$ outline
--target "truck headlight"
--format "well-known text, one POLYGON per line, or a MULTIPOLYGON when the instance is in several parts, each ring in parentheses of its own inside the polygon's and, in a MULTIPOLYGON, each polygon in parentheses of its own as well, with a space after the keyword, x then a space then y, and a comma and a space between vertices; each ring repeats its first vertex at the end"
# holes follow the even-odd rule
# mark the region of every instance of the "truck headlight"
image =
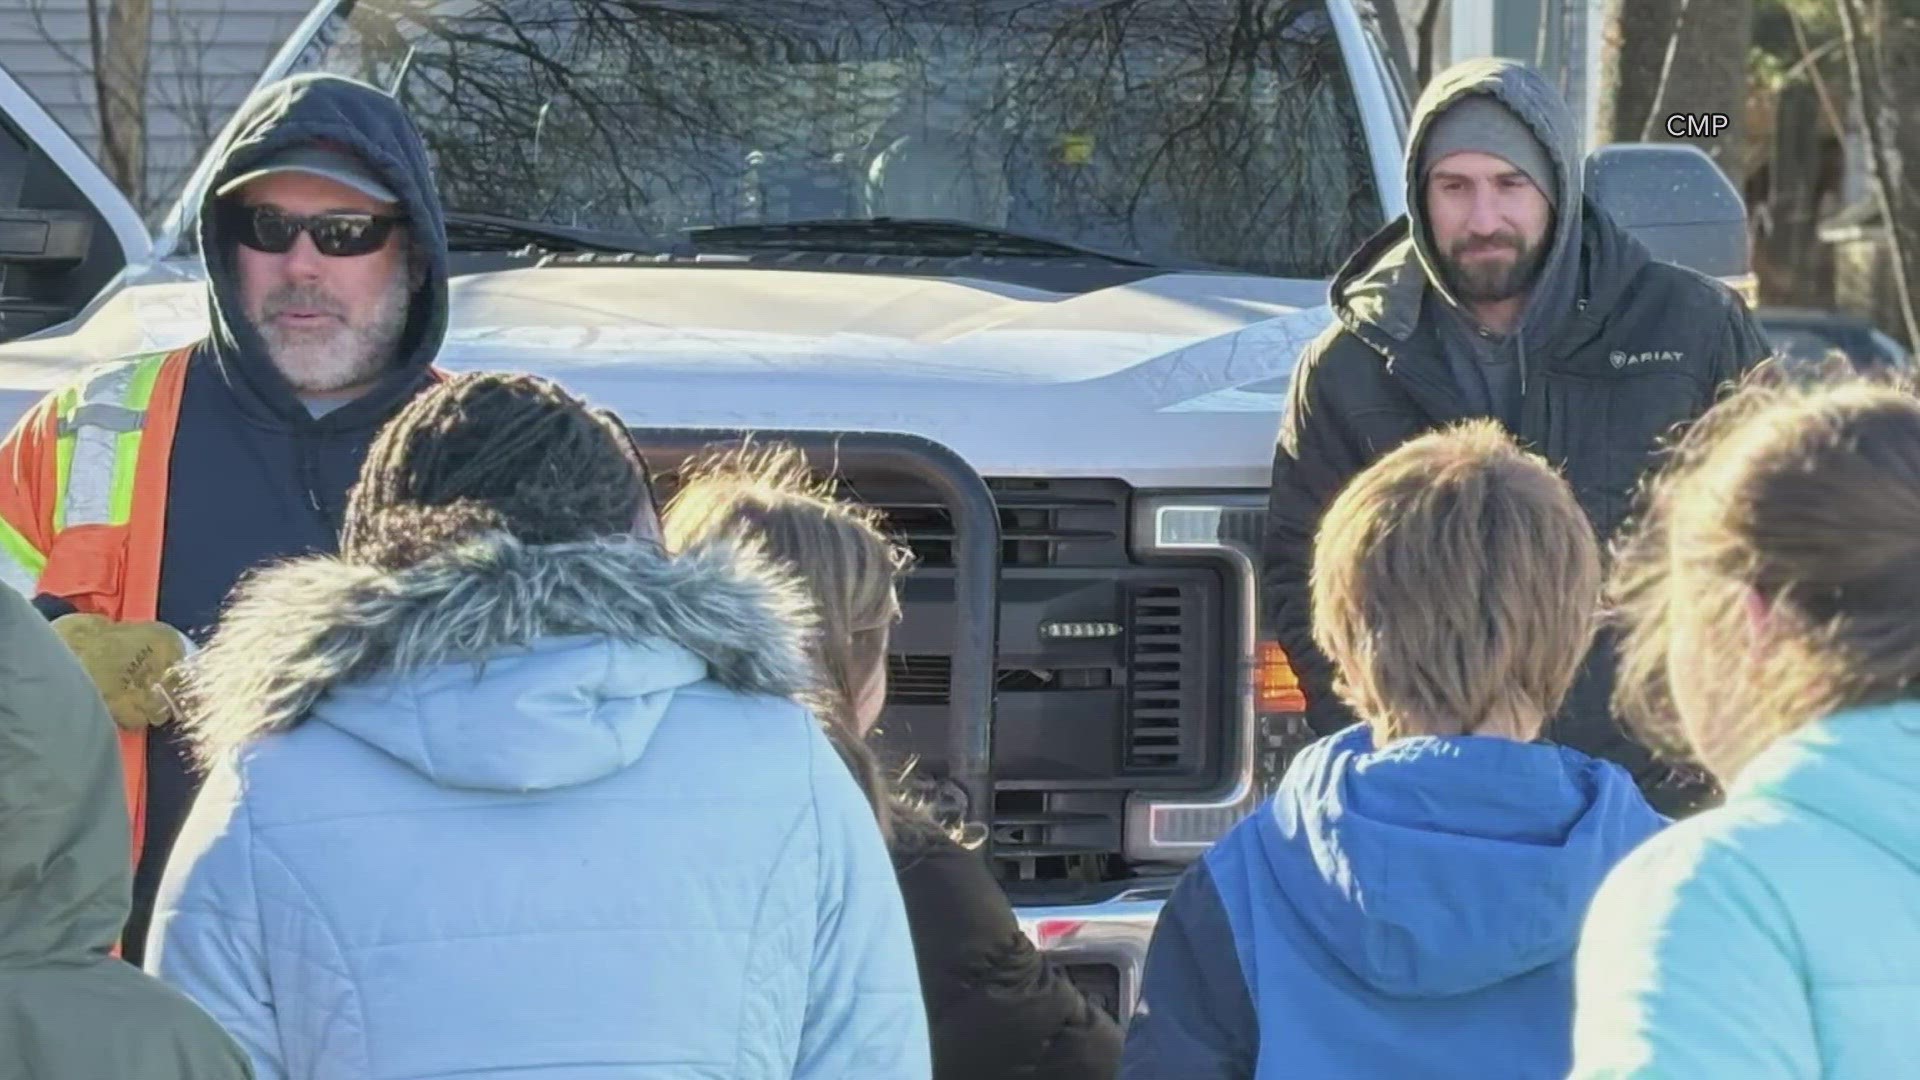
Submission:
MULTIPOLYGON (((1148 493, 1136 499, 1132 532, 1135 555, 1210 554, 1227 564, 1229 610, 1236 613, 1228 640, 1233 678, 1227 715, 1228 733, 1223 781, 1215 790, 1194 795, 1137 794, 1129 798, 1126 810, 1125 853, 1131 859, 1150 862, 1185 861, 1198 856, 1256 807, 1265 795, 1257 776, 1263 738, 1258 700, 1274 673, 1262 671, 1263 650, 1258 640, 1259 571, 1266 510, 1265 492, 1234 491, 1187 494, 1148 493)), ((1281 674, 1280 682, 1292 681, 1290 669, 1281 674)))

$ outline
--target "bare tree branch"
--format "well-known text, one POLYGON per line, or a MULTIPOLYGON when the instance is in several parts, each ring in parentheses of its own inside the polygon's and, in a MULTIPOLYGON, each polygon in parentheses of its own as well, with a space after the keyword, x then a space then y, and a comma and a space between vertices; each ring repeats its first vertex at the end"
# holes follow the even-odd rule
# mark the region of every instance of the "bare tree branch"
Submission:
POLYGON ((1667 44, 1665 55, 1655 91, 1640 132, 1640 142, 1652 141, 1656 122, 1664 106, 1678 47, 1686 28, 1686 16, 1692 0, 1679 0, 1679 6, 1667 44))
POLYGON ((90 92, 97 130, 100 164, 111 179, 137 203, 143 186, 144 138, 144 99, 151 0, 103 0, 87 0, 84 9, 86 57, 76 54, 49 22, 44 0, 26 0, 25 9, 37 35, 50 51, 73 70, 90 92))
POLYGON ((1847 136, 1846 126, 1830 92, 1818 63, 1826 54, 1839 48, 1841 44, 1840 39, 1829 40, 1817 49, 1812 48, 1802 19, 1791 4, 1783 5, 1790 22, 1801 57, 1786 73, 1785 77, 1790 80, 1802 70, 1806 71, 1821 105, 1823 114, 1837 139, 1844 141, 1847 136))
POLYGON ((1876 202, 1885 227, 1900 309, 1909 348, 1920 348, 1920 316, 1916 315, 1914 297, 1910 280, 1908 238, 1903 235, 1902 219, 1896 214, 1896 179, 1882 127, 1890 102, 1881 96, 1883 72, 1867 72, 1867 66, 1883 58, 1878 51, 1870 57, 1862 49, 1861 12, 1855 7, 1859 0, 1838 0, 1837 6, 1852 87, 1866 121, 1864 125, 1876 202))
POLYGON ((1540 0, 1536 9, 1537 19, 1534 49, 1533 64, 1542 70, 1546 70, 1550 60, 1548 53, 1549 43, 1549 26, 1556 11, 1553 0, 1540 0))
POLYGON ((99 0, 87 0, 86 9, 88 20, 88 44, 90 52, 90 60, 85 69, 96 79, 95 87, 98 92, 98 73, 105 67, 104 46, 106 32, 99 5, 99 0))
MULTIPOLYGON (((93 62, 81 58, 63 43, 60 36, 49 27, 46 20, 45 0, 26 0, 25 9, 41 42, 60 59, 74 70, 76 77, 84 77, 92 70, 93 62)), ((89 34, 89 48, 92 48, 92 38, 89 34)))
POLYGON ((1416 95, 1433 76, 1433 56, 1439 16, 1446 0, 1424 0, 1417 19, 1418 57, 1417 76, 1420 86, 1415 88, 1416 95))
POLYGON ((107 11, 106 34, 98 50, 102 62, 94 72, 102 125, 102 152, 110 175, 136 206, 145 202, 147 121, 145 97, 148 79, 152 17, 151 0, 110 0, 107 11))
POLYGON ((221 73, 209 62, 217 47, 228 41, 228 9, 222 5, 208 17, 195 17, 183 12, 179 0, 163 0, 163 25, 155 34, 155 74, 148 82, 149 121, 171 120, 188 140, 183 154, 164 163, 149 161, 147 198, 142 210, 150 214, 171 202, 193 171, 201 154, 215 141, 233 102, 240 99, 277 48, 269 44, 250 69, 221 73))
POLYGON ((913 205, 965 207, 954 214, 1095 243, 1303 277, 1323 276, 1382 222, 1378 192, 1356 180, 1369 159, 1333 28, 1316 6, 1287 0, 1036 2, 987 12, 918 0, 883 0, 832 6, 764 0, 748 20, 723 9, 670 9, 642 0, 487 0, 450 19, 355 19, 325 62, 335 71, 347 55, 364 59, 358 77, 392 87, 423 125, 449 207, 661 236, 691 225, 780 220, 805 213, 864 216, 886 189, 913 205), (889 150, 931 145, 947 155, 931 170, 901 172, 889 150))

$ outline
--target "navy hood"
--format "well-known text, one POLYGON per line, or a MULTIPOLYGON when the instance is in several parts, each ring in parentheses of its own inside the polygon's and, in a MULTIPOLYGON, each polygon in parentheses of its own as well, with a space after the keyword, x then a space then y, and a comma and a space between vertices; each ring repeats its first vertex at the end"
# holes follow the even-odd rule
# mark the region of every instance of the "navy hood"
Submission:
POLYGON ((1617 862, 1666 823, 1643 799, 1629 776, 1617 766, 1556 745, 1480 737, 1415 737, 1375 749, 1370 728, 1362 723, 1315 743, 1293 763, 1267 811, 1273 819, 1258 833, 1276 883, 1315 938, 1360 980, 1390 998, 1439 998, 1474 992, 1572 956, 1591 897, 1617 862))
POLYGON ((444 215, 424 141, 396 99, 373 86, 330 74, 304 74, 270 85, 250 97, 232 123, 223 158, 199 212, 199 239, 210 282, 211 347, 222 377, 246 412, 257 420, 341 430, 378 426, 424 379, 444 340, 447 314, 447 246, 444 215), (365 395, 315 420, 270 359, 263 340, 244 315, 238 287, 233 239, 222 236, 213 191, 283 148, 325 139, 353 150, 401 199, 415 259, 424 260, 424 281, 414 290, 397 362, 384 379, 365 395))

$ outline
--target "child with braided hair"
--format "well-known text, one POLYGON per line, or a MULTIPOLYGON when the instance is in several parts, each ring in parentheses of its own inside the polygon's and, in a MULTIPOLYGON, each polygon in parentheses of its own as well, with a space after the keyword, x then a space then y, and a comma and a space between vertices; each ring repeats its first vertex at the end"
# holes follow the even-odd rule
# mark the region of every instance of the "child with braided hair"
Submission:
POLYGON ((903 904, 868 804, 808 709, 807 605, 792 581, 749 547, 721 541, 669 557, 655 541, 643 466, 621 424, 537 377, 461 375, 419 397, 381 433, 350 496, 339 556, 284 563, 245 580, 185 682, 187 720, 212 775, 183 833, 161 893, 150 967, 206 1007, 247 1048, 261 1077, 526 1075, 925 1080, 929 1075, 926 1021, 903 904))

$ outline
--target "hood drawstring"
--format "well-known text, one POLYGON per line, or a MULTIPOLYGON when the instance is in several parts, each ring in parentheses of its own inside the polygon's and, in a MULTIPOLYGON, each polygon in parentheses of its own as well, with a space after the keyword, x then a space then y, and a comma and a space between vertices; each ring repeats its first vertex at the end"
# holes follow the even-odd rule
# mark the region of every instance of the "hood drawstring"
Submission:
POLYGON ((327 515, 319 491, 320 479, 312 433, 303 432, 296 436, 299 477, 310 508, 325 519, 327 515))

